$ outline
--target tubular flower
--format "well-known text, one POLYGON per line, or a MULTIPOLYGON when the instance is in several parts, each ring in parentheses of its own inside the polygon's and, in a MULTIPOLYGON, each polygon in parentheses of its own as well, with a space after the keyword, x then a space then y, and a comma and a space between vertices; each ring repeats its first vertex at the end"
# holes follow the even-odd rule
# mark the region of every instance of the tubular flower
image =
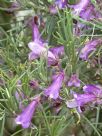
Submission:
POLYGON ((92 40, 87 43, 84 48, 83 47, 80 53, 80 56, 79 57, 83 60, 88 60, 88 57, 91 52, 96 50, 96 47, 101 44, 102 44, 102 40, 100 39, 95 39, 97 40, 92 40))
POLYGON ((30 126, 31 122, 31 120, 33 116, 35 110, 38 105, 39 101, 39 99, 41 98, 37 97, 23 110, 23 112, 19 115, 17 116, 15 120, 16 124, 18 124, 22 125, 23 128, 28 128, 30 126))
POLYGON ((39 45, 39 44, 34 42, 30 42, 28 45, 28 46, 32 51, 29 55, 29 59, 32 60, 38 58, 43 57, 48 60, 48 65, 55 65, 59 62, 58 61, 56 57, 51 51, 47 50, 47 48, 39 45))
POLYGON ((78 4, 74 5, 69 5, 70 8, 74 9, 73 12, 73 14, 78 15, 80 15, 81 11, 82 11, 87 7, 90 2, 90 0, 80 0, 80 2, 78 4))
POLYGON ((91 3, 89 3, 87 7, 80 13, 80 17, 83 19, 88 20, 90 20, 98 18, 102 18, 102 16, 98 10, 97 12, 97 10, 93 4, 91 3))
POLYGON ((80 13, 80 17, 86 20, 88 20, 92 19, 92 18, 91 14, 93 10, 93 6, 88 7, 87 9, 85 9, 80 13))
POLYGON ((91 84, 87 85, 86 84, 83 88, 83 91, 86 93, 93 94, 97 96, 102 96, 102 88, 99 86, 91 84))
POLYGON ((62 72, 61 71, 58 75, 49 87, 46 89, 44 91, 45 96, 49 96, 47 97, 54 99, 55 101, 58 97, 59 98, 60 89, 61 89, 64 78, 64 73, 62 72))
POLYGON ((78 94, 74 93, 74 99, 70 100, 66 102, 68 108, 77 108, 79 112, 83 112, 81 111, 81 107, 85 106, 84 105, 89 103, 90 102, 94 101, 96 99, 95 95, 91 94, 78 94))
POLYGON ((58 59, 59 57, 64 55, 64 46, 60 46, 56 47, 53 47, 49 49, 54 55, 55 53, 55 55, 58 59))
POLYGON ((54 5, 50 6, 50 13, 55 14, 57 13, 57 8, 62 9, 66 7, 67 5, 67 0, 55 0, 55 1, 54 5))
MULTIPOLYGON (((32 46, 35 46, 35 47, 38 46, 38 47, 40 46, 43 47, 45 43, 41 40, 40 33, 39 33, 39 28, 38 28, 37 22, 35 20, 33 20, 33 24, 32 24, 32 39, 34 40, 27 45, 30 46, 29 48, 31 48, 31 44, 32 46), (33 45, 32 44, 33 44, 33 45)), ((32 60, 38 58, 38 55, 36 54, 33 51, 31 51, 28 56, 29 56, 29 60, 32 60)), ((31 49, 32 50, 32 49, 31 49)), ((35 52, 36 52, 36 51, 35 52)))
POLYGON ((40 35, 38 27, 37 22, 34 22, 32 29, 33 37, 33 41, 28 43, 28 47, 32 50, 31 51, 28 56, 29 58, 29 60, 33 60, 38 58, 43 57, 48 60, 48 64, 49 66, 52 65, 56 65, 58 63, 57 59, 54 54, 45 47, 43 47, 47 44, 46 43, 42 41, 40 35))
POLYGON ((68 86, 71 86, 80 87, 80 81, 77 75, 75 74, 73 74, 70 79, 68 83, 68 86))
POLYGON ((102 87, 98 85, 94 85, 90 84, 89 85, 85 85, 83 88, 83 91, 88 94, 93 94, 96 98, 96 100, 92 103, 95 104, 102 104, 102 98, 101 100, 102 96, 102 87))
MULTIPOLYGON (((74 5, 69 5, 69 7, 73 8, 73 12, 72 10, 73 16, 75 14, 76 15, 80 15, 78 16, 86 21, 92 21, 94 19, 98 19, 102 18, 102 16, 98 10, 96 8, 90 1, 91 0, 81 0, 78 4, 74 5)), ((82 29, 86 29, 91 28, 85 24, 84 24, 80 22, 78 22, 77 25, 78 28, 82 29)))
POLYGON ((78 108, 79 112, 83 112, 81 111, 81 107, 82 107, 87 104, 89 103, 98 104, 102 104, 102 99, 101 101, 102 94, 102 90, 99 86, 93 85, 87 85, 83 87, 84 94, 81 94, 73 93, 74 99, 70 100, 66 102, 67 106, 67 107, 72 108, 78 108))

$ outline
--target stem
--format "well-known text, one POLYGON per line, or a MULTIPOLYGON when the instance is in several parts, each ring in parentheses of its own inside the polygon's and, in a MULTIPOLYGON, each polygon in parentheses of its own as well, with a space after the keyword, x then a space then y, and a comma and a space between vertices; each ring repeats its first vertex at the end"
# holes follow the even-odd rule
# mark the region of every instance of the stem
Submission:
POLYGON ((97 129, 99 119, 100 111, 100 107, 97 108, 96 121, 96 125, 95 125, 97 129))
POLYGON ((51 136, 51 132, 49 123, 47 117, 43 108, 42 104, 40 102, 41 109, 45 119, 46 124, 47 128, 48 126, 49 136, 51 136))

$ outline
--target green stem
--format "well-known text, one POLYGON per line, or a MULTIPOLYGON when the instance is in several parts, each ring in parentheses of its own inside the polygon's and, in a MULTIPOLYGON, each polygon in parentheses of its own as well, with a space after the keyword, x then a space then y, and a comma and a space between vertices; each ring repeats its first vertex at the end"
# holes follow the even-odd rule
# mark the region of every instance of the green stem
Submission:
POLYGON ((84 116, 82 116, 85 121, 87 121, 88 124, 92 127, 95 132, 96 132, 97 136, 101 136, 101 134, 100 134, 95 126, 83 115, 84 116))
POLYGON ((46 115, 42 105, 40 103, 41 109, 45 119, 46 124, 47 128, 48 126, 49 136, 53 136, 51 134, 50 126, 46 115))

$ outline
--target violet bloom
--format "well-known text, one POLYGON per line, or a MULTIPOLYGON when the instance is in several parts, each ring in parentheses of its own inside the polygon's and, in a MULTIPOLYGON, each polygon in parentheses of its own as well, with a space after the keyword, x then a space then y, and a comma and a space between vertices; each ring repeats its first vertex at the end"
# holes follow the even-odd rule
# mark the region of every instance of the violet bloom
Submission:
POLYGON ((65 8, 67 4, 67 0, 56 0, 55 3, 56 6, 60 9, 61 9, 65 8))
POLYGON ((79 15, 81 12, 82 11, 87 7, 90 1, 91 0, 80 0, 80 2, 78 4, 74 5, 69 5, 70 8, 73 8, 73 14, 75 15, 79 15))
POLYGON ((89 7, 81 12, 80 15, 81 18, 86 20, 90 20, 90 16, 92 12, 93 8, 92 6, 90 7, 89 7))
POLYGON ((54 55, 58 58, 64 55, 64 46, 59 46, 57 47, 53 47, 49 49, 53 54, 56 54, 54 55))
POLYGON ((78 94, 74 93, 74 99, 70 100, 66 102, 68 108, 77 108, 79 112, 83 112, 81 110, 81 106, 82 107, 86 104, 87 104, 96 100, 96 96, 92 94, 78 94))
POLYGON ((53 53, 50 51, 45 47, 46 43, 41 40, 43 39, 41 39, 38 27, 38 25, 34 22, 32 30, 33 34, 33 41, 28 43, 28 47, 30 48, 31 52, 29 54, 29 60, 33 60, 38 58, 43 57, 48 60, 48 65, 50 66, 51 65, 55 65, 59 62, 58 61, 53 53))
MULTIPOLYGON (((92 21, 93 19, 102 18, 102 16, 99 11, 98 12, 94 5, 90 2, 90 0, 87 1, 87 0, 82 1, 84 0, 80 1, 79 3, 75 5, 69 5, 69 7, 73 8, 73 9, 72 13, 76 15, 80 15, 78 16, 86 21, 92 21)), ((77 25, 78 28, 82 29, 86 29, 91 28, 85 24, 84 24, 80 22, 78 22, 77 25)))
MULTIPOLYGON (((43 43, 40 36, 38 25, 34 21, 32 26, 32 39, 34 40, 28 44, 28 45, 30 49, 32 46, 35 46, 37 49, 39 46, 42 46, 43 47, 45 43, 43 43), (31 45, 33 45, 31 46, 31 45), (37 46, 37 47, 36 47, 37 46)), ((38 55, 36 54, 33 51, 29 53, 29 60, 32 60, 38 58, 38 55)), ((31 49, 32 50, 32 49, 31 49)), ((38 49, 39 50, 39 49, 38 49)))
POLYGON ((83 88, 83 91, 88 94, 92 94, 95 95, 96 99, 93 103, 94 104, 102 104, 102 98, 101 100, 102 96, 102 87, 98 85, 94 85, 90 84, 89 85, 85 85, 83 88))
POLYGON ((55 65, 59 62, 58 61, 56 57, 51 51, 47 50, 47 48, 42 46, 37 43, 33 42, 30 42, 28 45, 28 46, 32 51, 29 55, 29 59, 32 60, 38 58, 43 57, 48 60, 48 65, 50 66, 51 65, 55 65))
POLYGON ((23 112, 19 115, 17 116, 15 120, 16 124, 18 124, 22 125, 23 128, 28 128, 30 126, 31 122, 31 120, 33 116, 35 110, 38 105, 39 101, 39 99, 41 98, 37 97, 23 110, 23 112))
POLYGON ((99 88, 101 87, 94 85, 92 85, 88 84, 90 85, 85 85, 83 88, 84 93, 82 94, 73 93, 74 99, 67 101, 67 107, 72 108, 78 108, 79 112, 81 112, 81 107, 82 107, 87 104, 89 103, 96 104, 102 104, 102 99, 101 101, 102 93, 102 88, 99 88))
POLYGON ((88 42, 85 46, 86 47, 83 47, 80 53, 80 56, 79 57, 83 60, 88 60, 88 57, 91 52, 96 50, 96 47, 100 45, 101 43, 102 45, 102 40, 100 39, 95 39, 97 40, 92 40, 88 42))
POLYGON ((83 87, 83 91, 86 93, 94 94, 94 95, 98 97, 102 97, 102 87, 98 85, 88 84, 90 85, 86 85, 83 87))
POLYGON ((86 20, 90 20, 98 18, 102 18, 102 15, 100 13, 92 3, 91 3, 81 12, 80 17, 86 20))
POLYGON ((80 81, 77 75, 75 74, 73 74, 68 82, 68 86, 71 86, 80 87, 80 81))
POLYGON ((49 10, 51 14, 56 14, 57 12, 56 6, 54 5, 53 5, 49 7, 49 10))
POLYGON ((61 89, 64 78, 64 73, 62 72, 61 71, 58 75, 49 87, 47 89, 46 88, 44 92, 45 96, 47 96, 55 100, 58 98, 59 98, 60 89, 61 89))
POLYGON ((57 8, 62 9, 66 7, 67 5, 67 0, 55 0, 55 1, 54 5, 50 6, 50 13, 55 14, 57 13, 57 8))

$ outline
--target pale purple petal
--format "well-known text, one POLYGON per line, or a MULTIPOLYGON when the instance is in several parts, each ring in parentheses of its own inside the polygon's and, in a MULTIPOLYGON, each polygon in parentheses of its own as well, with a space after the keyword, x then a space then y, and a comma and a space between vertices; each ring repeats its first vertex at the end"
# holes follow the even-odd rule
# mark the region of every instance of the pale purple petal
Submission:
POLYGON ((39 58, 39 56, 32 52, 31 51, 28 55, 28 59, 30 60, 34 60, 38 58, 39 58))
POLYGON ((68 82, 68 86, 71 86, 80 87, 80 81, 77 75, 75 74, 73 74, 68 82))
POLYGON ((19 91, 20 92, 16 91, 15 94, 15 96, 18 102, 22 100, 20 99, 24 99, 25 96, 24 96, 23 92, 19 91))
POLYGON ((80 0, 80 2, 78 4, 74 5, 69 5, 69 7, 73 8, 73 14, 75 15, 79 15, 81 12, 82 11, 87 7, 90 2, 90 0, 80 0))
POLYGON ((68 108, 74 108, 78 107, 78 105, 75 99, 71 99, 73 100, 68 100, 66 103, 68 108))
POLYGON ((38 105, 39 99, 39 97, 38 97, 34 99, 23 111, 20 115, 19 114, 15 120, 16 124, 18 124, 22 125, 23 128, 28 128, 30 126, 31 122, 31 120, 33 116, 35 110, 38 105))
POLYGON ((32 51, 29 55, 29 60, 34 60, 32 59, 43 57, 48 60, 48 66, 53 65, 57 65, 58 63, 58 61, 56 57, 51 51, 47 50, 48 49, 44 47, 39 45, 37 42, 30 42, 28 45, 28 46, 32 51))
POLYGON ((78 105, 79 106, 83 106, 88 103, 93 101, 96 100, 96 96, 92 94, 76 94, 75 92, 74 97, 78 105))
POLYGON ((79 94, 74 92, 74 94, 72 91, 72 93, 74 97, 74 99, 70 100, 69 99, 66 103, 68 108, 77 108, 79 112, 83 112, 81 111, 81 107, 83 107, 87 104, 91 103, 92 104, 102 104, 102 99, 101 101, 102 95, 102 87, 98 85, 94 85, 90 84, 89 85, 85 85, 83 88, 84 93, 83 94, 79 94))
POLYGON ((87 6, 86 8, 82 13, 81 11, 80 17, 86 20, 92 20, 98 18, 102 18, 102 16, 99 12, 95 7, 93 4, 89 4, 88 8, 87 6))
POLYGON ((55 14, 57 13, 57 8, 62 9, 66 7, 67 5, 67 0, 55 0, 55 2, 51 7, 50 5, 49 11, 50 9, 50 13, 55 14))
POLYGON ((57 5, 59 9, 63 9, 64 8, 67 6, 67 0, 56 0, 55 3, 56 7, 57 5))
POLYGON ((102 91, 100 87, 96 85, 88 84, 90 85, 86 85, 83 87, 83 91, 86 93, 93 94, 98 97, 98 96, 102 96, 102 91))
POLYGON ((47 96, 51 98, 57 100, 55 99, 59 98, 60 89, 61 89, 64 78, 64 74, 62 71, 58 76, 47 89, 46 88, 44 92, 45 96, 47 96))
POLYGON ((35 53, 35 56, 39 56, 40 58, 40 55, 45 53, 47 51, 45 47, 39 46, 41 45, 37 42, 32 42, 28 43, 28 46, 33 53, 33 56, 35 53))
POLYGON ((83 47, 80 53, 80 58, 84 60, 87 60, 89 55, 91 52, 96 50, 96 47, 102 44, 102 40, 100 39, 95 39, 97 40, 92 40, 88 42, 85 46, 86 47, 83 47))
POLYGON ((97 97, 93 94, 83 93, 85 94, 78 94, 74 92, 73 94, 74 98, 75 99, 69 100, 66 102, 68 108, 77 108, 78 112, 82 113, 80 112, 82 112, 81 107, 84 107, 86 104, 91 103, 96 103, 97 97))
POLYGON ((59 47, 54 47, 50 48, 50 51, 57 57, 63 56, 64 54, 64 46, 57 46, 59 47))
POLYGON ((34 24, 34 27, 32 29, 33 36, 33 40, 40 40, 40 35, 38 27, 38 25, 34 24))
POLYGON ((53 5, 49 7, 49 10, 51 14, 56 14, 57 13, 57 9, 55 5, 53 5))
POLYGON ((93 14, 94 10, 94 6, 90 4, 90 5, 83 10, 80 14, 80 16, 81 18, 86 20, 90 20, 94 18, 93 14))

